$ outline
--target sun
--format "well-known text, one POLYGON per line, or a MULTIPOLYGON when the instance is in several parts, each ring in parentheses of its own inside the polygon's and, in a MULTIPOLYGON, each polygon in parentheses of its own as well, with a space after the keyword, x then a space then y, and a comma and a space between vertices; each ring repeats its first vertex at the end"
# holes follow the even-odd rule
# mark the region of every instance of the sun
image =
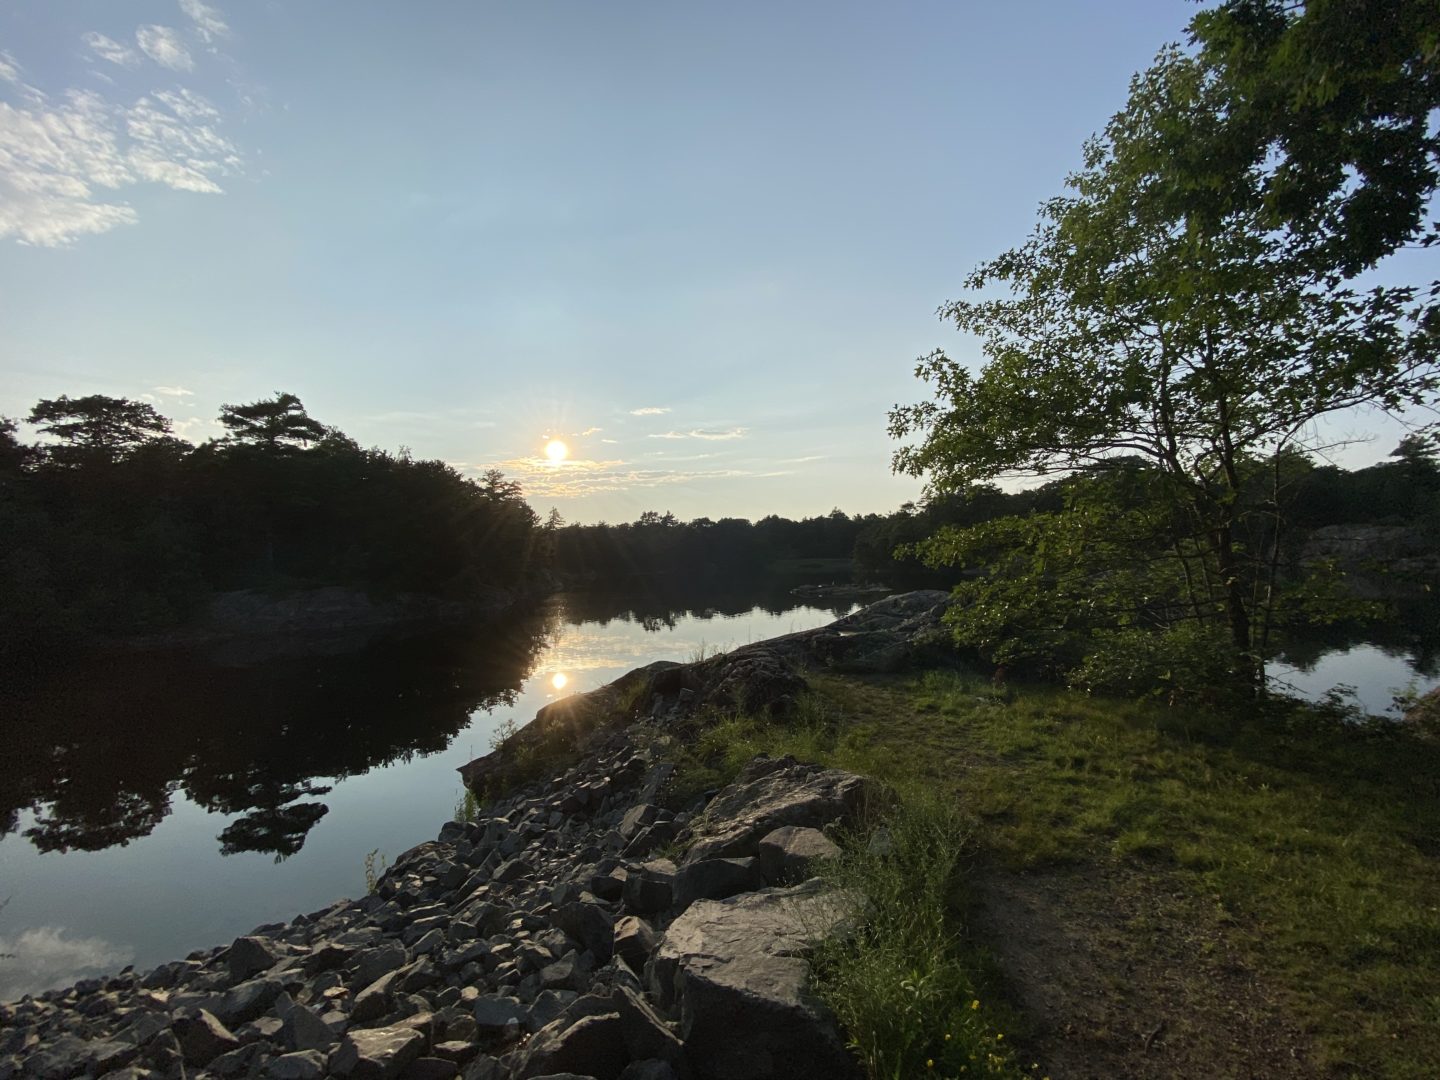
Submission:
POLYGON ((546 444, 544 451, 547 458, 552 462, 557 463, 567 458, 570 452, 569 448, 564 441, 557 439, 553 439, 546 444))
POLYGON ((569 680, 566 674, 559 672, 553 674, 550 681, 552 686, 555 690, 562 690, 567 684, 569 680))

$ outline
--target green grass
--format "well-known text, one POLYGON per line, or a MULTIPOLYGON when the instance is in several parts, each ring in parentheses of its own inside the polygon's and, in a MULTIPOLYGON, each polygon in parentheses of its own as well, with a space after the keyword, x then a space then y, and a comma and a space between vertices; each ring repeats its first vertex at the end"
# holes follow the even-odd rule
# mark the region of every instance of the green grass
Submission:
MULTIPOLYGON (((928 792, 962 815, 976 864, 1031 871, 1091 865, 1130 867, 1197 923, 1215 929, 1278 994, 1286 1015, 1311 1038, 1316 1067, 1347 1076, 1420 1077, 1440 1053, 1440 748, 1389 725, 1348 725, 1324 711, 1271 702, 1238 714, 1167 708, 1157 703, 1104 700, 1056 689, 1021 687, 998 693, 985 681, 947 672, 910 680, 812 676, 813 691, 794 718, 780 725, 734 716, 684 738, 676 800, 725 782, 753 753, 786 753, 874 775, 902 788, 902 806, 915 807, 915 792, 928 792)), ((952 933, 961 927, 954 897, 946 915, 952 933)), ((976 965, 962 956, 955 962, 972 974, 976 965)))

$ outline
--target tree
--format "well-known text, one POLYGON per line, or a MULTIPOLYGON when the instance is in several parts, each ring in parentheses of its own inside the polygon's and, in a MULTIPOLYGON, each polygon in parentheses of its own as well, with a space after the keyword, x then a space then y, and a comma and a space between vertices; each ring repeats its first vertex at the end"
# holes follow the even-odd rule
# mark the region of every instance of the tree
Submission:
MULTIPOLYGON (((1229 0, 1193 19, 1190 37, 1200 48, 1200 57, 1223 87, 1226 123, 1215 130, 1227 146, 1194 146, 1197 156, 1222 150, 1222 161, 1242 154, 1264 170, 1257 191, 1268 223, 1287 230, 1291 251, 1355 274, 1421 235, 1440 164, 1440 130, 1431 119, 1440 104, 1440 11, 1431 0, 1229 0)), ((1435 242, 1433 224, 1423 243, 1435 242)))
POLYGON ((278 391, 271 398, 241 405, 222 404, 219 420, 229 431, 228 438, 236 442, 262 446, 268 450, 303 448, 326 437, 333 430, 308 415, 301 400, 294 394, 278 391))
MULTIPOLYGON (((1256 159, 1246 128, 1232 141, 1231 85, 1214 65, 1171 48, 1132 82, 1128 105, 1086 149, 1083 169, 1068 180, 1072 193, 1047 202, 1030 241, 974 270, 966 286, 992 295, 946 304, 941 314, 980 338, 986 361, 977 376, 939 350, 920 360, 916 374, 934 386, 938 400, 892 410, 891 435, 921 440, 896 452, 896 470, 929 477, 933 490, 955 490, 1004 477, 1034 477, 1096 469, 1123 455, 1137 457, 1148 473, 1142 487, 1155 506, 1118 531, 1138 548, 1164 551, 1192 617, 1225 625, 1236 672, 1256 678, 1274 596, 1286 461, 1299 449, 1316 448, 1315 420, 1363 404, 1395 411, 1427 402, 1437 390, 1436 331, 1420 288, 1381 286, 1359 291, 1346 280, 1347 248, 1326 256, 1316 245, 1295 243, 1299 228, 1279 227, 1270 202, 1271 162, 1256 159)), ((1105 517, 1080 504, 1095 487, 1075 486, 1061 549, 1054 522, 1031 538, 1037 551, 1084 550, 1106 531, 1105 517)), ((954 531, 937 538, 929 551, 936 562, 960 558, 972 548, 954 531)), ((1131 615, 1147 607, 1147 583, 1131 593, 1131 615)))
POLYGON ((43 432, 62 441, 53 456, 69 465, 91 461, 115 461, 138 448, 169 435, 172 423, 147 403, 96 394, 74 399, 64 395, 56 399, 43 399, 32 408, 28 420, 43 432))

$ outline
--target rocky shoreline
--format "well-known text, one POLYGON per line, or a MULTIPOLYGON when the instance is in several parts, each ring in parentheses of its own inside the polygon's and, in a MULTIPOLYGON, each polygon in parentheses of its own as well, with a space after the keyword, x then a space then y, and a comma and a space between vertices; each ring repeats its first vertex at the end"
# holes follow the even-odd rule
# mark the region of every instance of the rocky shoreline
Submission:
POLYGON ((807 950, 816 938, 846 926, 862 900, 837 895, 811 874, 817 861, 839 855, 835 830, 858 825, 885 794, 868 778, 785 759, 756 758, 728 786, 673 812, 663 805, 673 767, 655 751, 655 732, 717 704, 783 711, 802 687, 806 662, 892 667, 934 645, 945 594, 915 593, 889 599, 821 629, 762 642, 695 665, 652 665, 599 690, 549 707, 498 751, 462 770, 473 791, 508 793, 485 803, 477 821, 446 823, 438 837, 401 855, 366 898, 342 901, 143 973, 130 970, 0 1007, 0 1080, 239 1078, 393 1080, 592 1078, 596 1080, 750 1080, 858 1076, 833 1018, 807 990, 807 950), (521 784, 517 761, 559 739, 570 755, 563 769, 521 784))

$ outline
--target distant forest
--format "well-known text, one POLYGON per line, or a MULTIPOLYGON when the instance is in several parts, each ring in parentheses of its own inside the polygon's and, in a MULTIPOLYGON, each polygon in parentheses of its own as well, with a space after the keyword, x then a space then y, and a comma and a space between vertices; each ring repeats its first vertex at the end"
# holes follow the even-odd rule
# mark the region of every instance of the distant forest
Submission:
MULTIPOLYGON (((637 576, 680 579, 689 587, 790 572, 844 578, 849 572, 897 586, 949 586, 966 571, 963 567, 928 568, 906 549, 943 528, 1059 510, 1078 484, 1106 484, 1112 499, 1123 500, 1127 486, 1115 477, 1144 474, 1138 462, 1120 458, 1102 469, 1010 494, 988 484, 906 505, 889 514, 849 515, 840 510, 799 521, 780 517, 679 520, 671 513, 647 512, 629 524, 565 524, 554 510, 544 520, 526 503, 521 487, 493 470, 473 479, 440 462, 361 446, 343 433, 314 419, 292 393, 221 409, 226 436, 198 446, 172 436, 170 422, 147 403, 98 395, 40 401, 28 417, 44 438, 22 443, 14 420, 0 423, 0 644, 42 640, 54 634, 90 636, 143 633, 184 625, 217 593, 248 588, 280 593, 326 585, 355 586, 380 597, 408 592, 473 603, 567 587, 612 585, 637 576)), ((1334 524, 1412 524, 1440 530, 1440 468, 1430 447, 1408 438, 1388 461, 1353 472, 1299 458, 1289 464, 1289 517, 1297 542, 1314 528, 1334 524)))

